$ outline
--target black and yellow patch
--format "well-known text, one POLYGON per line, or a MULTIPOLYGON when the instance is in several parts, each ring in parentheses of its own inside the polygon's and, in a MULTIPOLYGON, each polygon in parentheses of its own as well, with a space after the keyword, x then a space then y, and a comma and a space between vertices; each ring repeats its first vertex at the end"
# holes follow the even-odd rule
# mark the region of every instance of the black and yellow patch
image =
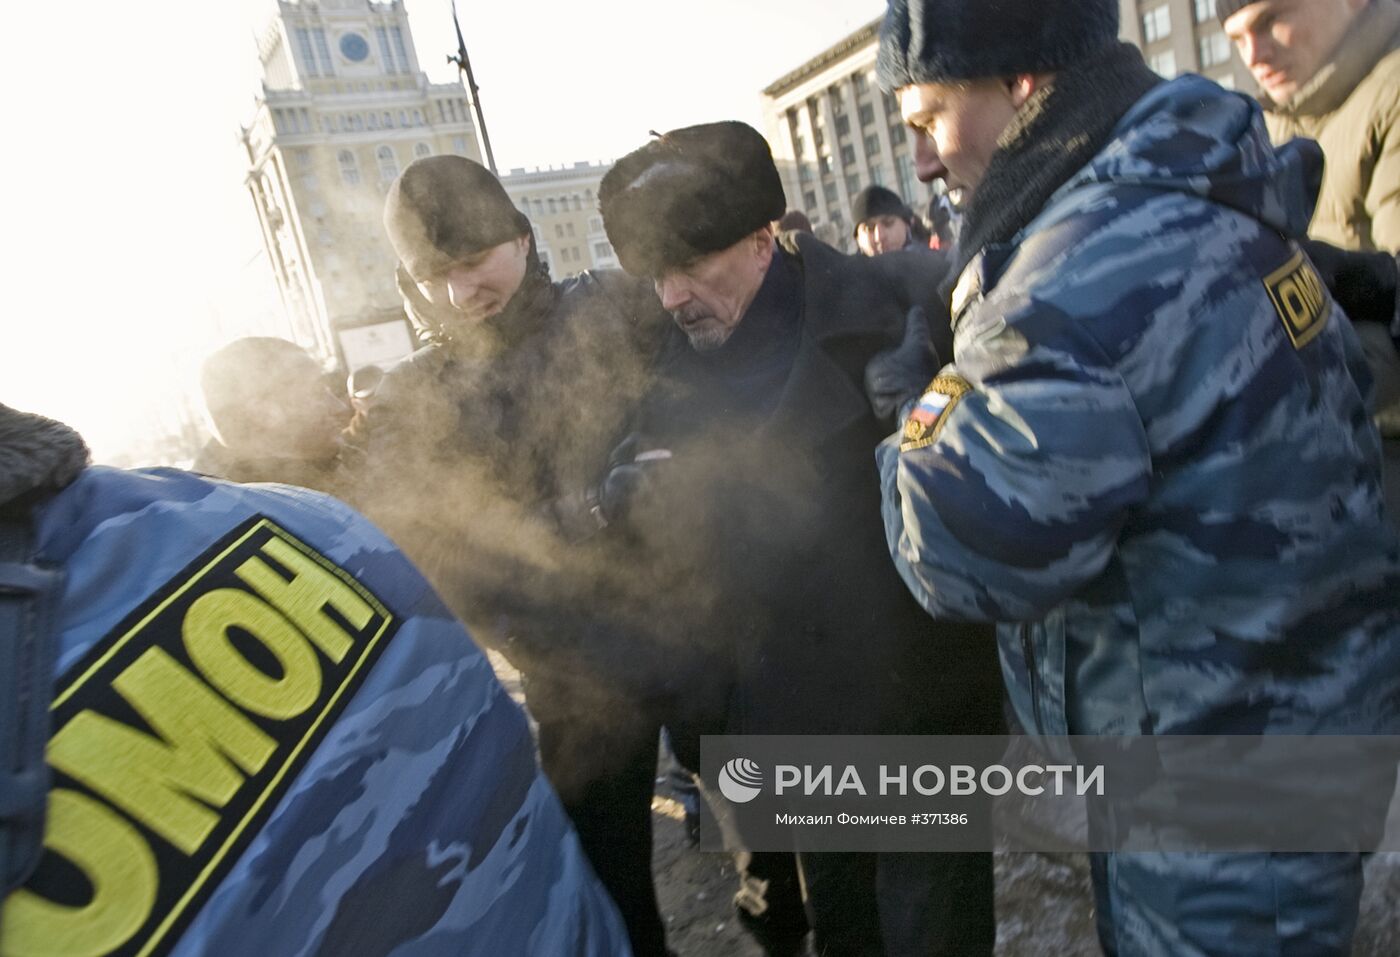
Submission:
POLYGON ((159 955, 167 952, 258 831, 398 628, 399 622, 385 605, 338 566, 266 518, 254 517, 215 545, 152 596, 58 681, 47 759, 53 770, 43 859, 28 883, 5 902, 2 938, 6 957, 37 955, 159 955))
POLYGON ((1295 349, 1301 349, 1322 331, 1330 314, 1328 295, 1320 275, 1300 250, 1283 266, 1265 278, 1264 282, 1272 302, 1295 349))
POLYGON ((971 391, 971 386, 960 376, 950 373, 939 375, 932 381, 909 414, 904 426, 900 451, 905 452, 925 447, 935 442, 945 420, 964 395, 971 391))

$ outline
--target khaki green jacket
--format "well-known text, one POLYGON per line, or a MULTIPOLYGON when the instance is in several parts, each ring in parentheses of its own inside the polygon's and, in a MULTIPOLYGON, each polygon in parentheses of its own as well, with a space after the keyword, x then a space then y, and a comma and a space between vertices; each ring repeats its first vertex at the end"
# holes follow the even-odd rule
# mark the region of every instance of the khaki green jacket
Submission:
POLYGON ((1309 232, 1312 237, 1349 249, 1400 252, 1400 4, 1393 0, 1374 0, 1357 16, 1331 60, 1283 107, 1263 98, 1270 134, 1277 145, 1299 136, 1317 140, 1325 155, 1326 168, 1318 205, 1309 232))

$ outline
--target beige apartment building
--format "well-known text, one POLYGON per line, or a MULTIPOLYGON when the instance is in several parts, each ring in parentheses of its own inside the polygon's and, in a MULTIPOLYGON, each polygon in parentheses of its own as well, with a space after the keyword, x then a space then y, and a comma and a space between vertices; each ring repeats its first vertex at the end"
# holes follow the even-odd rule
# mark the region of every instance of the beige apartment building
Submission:
POLYGON ((1216 15, 1215 0, 1120 0, 1122 38, 1140 47, 1151 69, 1167 78, 1188 72, 1204 75, 1229 88, 1253 93, 1256 85, 1221 28, 1216 15))
MULTIPOLYGON (((247 159, 246 184, 261 226, 265 247, 295 339, 327 358, 337 357, 350 370, 369 363, 389 363, 411 350, 413 342, 394 281, 395 258, 381 225, 384 193, 403 167, 418 157, 450 153, 481 159, 466 94, 461 83, 431 84, 420 68, 402 0, 378 3, 367 0, 275 0, 275 12, 257 40, 262 80, 252 119, 240 131, 247 159)), ((444 51, 455 45, 455 37, 434 38, 444 51)))
MULTIPOLYGON (((879 90, 875 70, 880 19, 873 20, 775 81, 762 92, 764 130, 778 164, 790 208, 803 210, 816 226, 831 224, 842 248, 853 249, 849 211, 853 197, 867 185, 882 185, 897 192, 916 210, 924 210, 937 189, 917 182, 910 143, 895 100, 879 90)), ((1183 72, 1199 72, 1232 89, 1254 90, 1254 84, 1216 20, 1214 0, 1122 0, 1122 38, 1139 46, 1153 69, 1168 78, 1183 72)))
POLYGON ((598 188, 611 163, 578 162, 566 167, 529 170, 514 168, 501 180, 515 205, 532 221, 538 252, 556 279, 594 268, 618 268, 618 260, 605 234, 597 200, 598 188))

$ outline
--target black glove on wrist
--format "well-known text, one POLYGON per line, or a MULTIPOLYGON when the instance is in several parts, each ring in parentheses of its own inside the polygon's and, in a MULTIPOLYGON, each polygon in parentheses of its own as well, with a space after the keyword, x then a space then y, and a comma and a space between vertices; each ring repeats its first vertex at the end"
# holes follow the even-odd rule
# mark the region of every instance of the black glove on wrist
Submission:
POLYGON ((1333 296, 1354 322, 1379 322, 1388 326, 1397 318, 1400 272, 1395 255, 1383 252, 1356 252, 1342 249, 1317 240, 1303 240, 1301 244, 1333 296))
POLYGON ((632 432, 611 452, 607 471, 596 486, 555 499, 552 509, 555 521, 564 536, 571 541, 586 540, 612 524, 625 521, 633 503, 645 487, 653 480, 656 470, 671 458, 668 450, 641 450, 641 436, 632 432))
POLYGON ((926 315, 922 307, 915 306, 908 314, 903 338, 896 347, 878 354, 868 364, 865 371, 865 387, 868 399, 877 418, 891 419, 905 403, 919 396, 934 378, 941 367, 940 357, 931 343, 926 315))

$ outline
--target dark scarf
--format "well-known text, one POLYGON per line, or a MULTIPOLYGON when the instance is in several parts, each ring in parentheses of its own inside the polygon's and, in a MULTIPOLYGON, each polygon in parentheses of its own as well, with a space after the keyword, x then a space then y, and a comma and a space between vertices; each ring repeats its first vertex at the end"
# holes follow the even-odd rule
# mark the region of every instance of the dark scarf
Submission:
POLYGON ((1042 210, 1050 196, 1105 147, 1119 121, 1138 100, 1163 80, 1146 66, 1137 48, 1121 42, 1097 59, 1058 72, 1051 83, 1035 91, 1002 134, 985 176, 966 210, 950 284, 955 283, 968 263, 986 246, 1008 242, 1042 210))

